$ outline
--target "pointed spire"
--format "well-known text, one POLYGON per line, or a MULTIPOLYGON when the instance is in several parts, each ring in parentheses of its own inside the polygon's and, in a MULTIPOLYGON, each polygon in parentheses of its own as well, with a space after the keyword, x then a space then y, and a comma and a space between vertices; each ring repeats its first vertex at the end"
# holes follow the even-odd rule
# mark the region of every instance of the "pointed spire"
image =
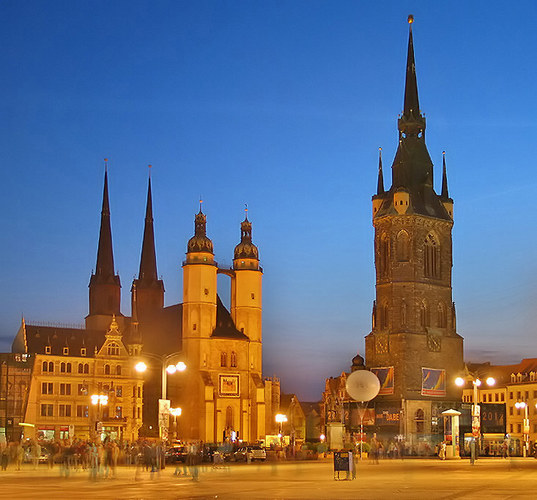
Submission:
POLYGON ((206 223, 207 219, 205 214, 202 211, 202 200, 200 197, 200 211, 195 216, 195 234, 189 241, 187 247, 187 253, 196 252, 202 252, 213 253, 213 245, 211 240, 207 237, 206 230, 206 223))
POLYGON ((417 117, 420 113, 418 94, 416 73, 414 53, 412 29, 412 24, 414 20, 413 15, 408 15, 409 31, 409 36, 406 73, 405 93, 404 104, 404 114, 408 119, 411 116, 417 117))
POLYGON ((110 215, 107 170, 107 164, 105 159, 105 171, 101 220, 97 259, 95 275, 105 278, 110 278, 114 276, 114 265, 112 241, 110 215))
POLYGON ((132 287, 132 312, 131 325, 130 340, 130 344, 141 344, 142 342, 139 326, 138 316, 138 312, 137 291, 136 280, 132 287))
POLYGON ((379 147, 379 161, 378 174, 377 195, 381 195, 385 193, 384 186, 383 175, 382 154, 382 149, 383 148, 379 147))
POLYGON ((143 283, 149 283, 156 282, 158 278, 156 259, 152 205, 151 177, 149 176, 146 208, 145 223, 139 272, 139 280, 143 283))
POLYGON ((247 258, 248 259, 254 259, 258 260, 259 256, 257 247, 252 243, 252 223, 248 219, 248 208, 246 203, 245 208, 245 218, 243 222, 241 222, 241 240, 239 244, 235 247, 234 254, 234 260, 247 258))
POLYGON ((447 171, 446 166, 445 151, 442 152, 443 156, 443 169, 442 182, 441 197, 448 200, 449 196, 448 190, 447 171))

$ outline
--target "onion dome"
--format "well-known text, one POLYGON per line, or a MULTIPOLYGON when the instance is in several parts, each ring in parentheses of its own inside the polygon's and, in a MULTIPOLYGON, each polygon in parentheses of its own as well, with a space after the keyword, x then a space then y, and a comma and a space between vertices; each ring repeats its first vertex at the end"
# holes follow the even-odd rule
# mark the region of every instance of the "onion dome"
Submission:
POLYGON ((206 232, 206 215, 202 212, 200 206, 200 211, 195 217, 195 233, 193 237, 189 240, 187 247, 187 252, 189 253, 202 252, 213 253, 213 244, 211 240, 207 237, 206 232))
POLYGON ((241 242, 235 247, 234 254, 234 259, 259 259, 258 249, 252 242, 252 224, 248 219, 246 214, 245 220, 241 224, 241 242))

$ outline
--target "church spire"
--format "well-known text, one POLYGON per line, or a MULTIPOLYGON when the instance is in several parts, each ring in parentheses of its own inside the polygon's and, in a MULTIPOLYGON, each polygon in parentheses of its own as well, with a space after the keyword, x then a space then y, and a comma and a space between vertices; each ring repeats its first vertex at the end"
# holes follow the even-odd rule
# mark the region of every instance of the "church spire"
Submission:
POLYGON ((157 269, 154 236, 154 232, 152 206, 151 178, 149 176, 146 208, 145 223, 142 248, 139 273, 139 278, 140 282, 149 283, 157 281, 157 269))
POLYGON ((446 166, 445 151, 443 151, 443 167, 442 182, 441 197, 444 199, 448 199, 449 197, 448 189, 447 174, 446 166))
MULTIPOLYGON (((131 291, 131 306, 134 319, 135 312, 142 322, 155 312, 163 308, 164 300, 164 288, 163 281, 158 279, 155 246, 152 204, 152 195, 151 176, 149 173, 144 231, 143 238, 138 279, 134 279, 131 291)), ((151 165, 149 165, 149 172, 151 172, 151 165)))
POLYGON ((382 149, 383 148, 379 147, 379 159, 378 176, 377 191, 377 195, 381 195, 385 193, 384 187, 383 174, 382 153, 382 149))
POLYGON ((109 202, 108 185, 107 168, 105 165, 105 171, 103 195, 101 215, 101 221, 95 275, 101 277, 105 280, 110 279, 114 276, 114 265, 112 240, 109 202))
POLYGON ((412 15, 408 15, 409 31, 408 49, 407 58, 405 90, 404 105, 404 115, 408 117, 413 115, 418 116, 420 112, 415 64, 413 40, 412 29, 412 24, 414 20, 412 15))
POLYGON ((96 316, 110 316, 114 315, 121 316, 120 307, 120 292, 121 286, 119 276, 115 274, 113 252, 108 189, 107 162, 105 158, 105 171, 99 240, 95 273, 91 277, 89 287, 89 314, 86 320, 86 326, 89 328, 101 329, 103 325, 96 316), (96 323, 90 318, 95 317, 96 323))

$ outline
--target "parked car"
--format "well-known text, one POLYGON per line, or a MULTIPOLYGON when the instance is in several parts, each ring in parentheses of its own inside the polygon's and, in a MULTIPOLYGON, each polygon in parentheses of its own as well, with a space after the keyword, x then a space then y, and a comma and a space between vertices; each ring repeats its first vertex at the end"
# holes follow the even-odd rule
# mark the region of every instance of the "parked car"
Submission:
POLYGON ((172 446, 166 450, 165 455, 165 459, 166 463, 170 463, 170 464, 182 462, 183 463, 185 462, 188 454, 188 449, 184 446, 172 446))
POLYGON ((257 460, 264 461, 266 460, 266 453, 265 449, 257 445, 252 446, 245 446, 238 449, 234 454, 234 461, 253 461, 257 460))

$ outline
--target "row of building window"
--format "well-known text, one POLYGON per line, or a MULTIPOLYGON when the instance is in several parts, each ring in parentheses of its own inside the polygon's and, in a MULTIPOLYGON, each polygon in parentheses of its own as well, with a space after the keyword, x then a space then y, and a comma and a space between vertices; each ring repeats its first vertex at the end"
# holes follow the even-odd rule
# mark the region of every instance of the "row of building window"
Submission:
MULTIPOLYGON (((419 323, 421 327, 431 327, 431 319, 430 310, 427 301, 422 301, 419 306, 419 323)), ((437 305, 437 311, 436 326, 440 328, 447 328, 447 309, 444 303, 440 302, 437 305)), ((385 329, 389 327, 389 311, 390 309, 388 303, 383 303, 379 312, 379 329, 385 329)), ((400 316, 401 320, 401 326, 407 326, 407 311, 408 307, 404 299, 401 304, 401 312, 400 316)))
MULTIPOLYGON (((488 402, 490 403, 494 401, 495 402, 504 402, 505 400, 505 395, 502 391, 502 393, 497 393, 481 394, 481 402, 485 402, 484 403, 488 402)), ((473 403, 473 395, 466 395, 464 396, 463 397, 463 402, 473 403)))
MULTIPOLYGON (((517 391, 516 394, 516 400, 518 401, 522 401, 522 399, 527 400, 529 399, 529 391, 517 391)), ((513 401, 515 393, 513 392, 509 392, 509 399, 513 401)), ((533 398, 537 400, 537 390, 533 390, 533 398)))
MULTIPOLYGON (((230 367, 237 367, 237 355, 235 352, 231 352, 230 355, 230 367)), ((226 352, 222 352, 221 355, 221 367, 228 367, 227 360, 228 357, 226 352)))
MULTIPOLYGON (((512 416, 513 416, 515 411, 516 411, 516 415, 520 416, 525 414, 525 410, 520 408, 516 408, 512 406, 510 407, 509 408, 509 415, 512 416)), ((537 409, 535 406, 533 409, 533 414, 536 415, 537 415, 537 409)), ((528 412, 529 410, 531 408, 528 408, 528 412)))
MULTIPOLYGON (((52 417, 56 416, 61 417, 72 417, 72 405, 68 404, 61 404, 57 405, 57 415, 55 415, 55 405, 46 403, 47 404, 41 404, 40 409, 40 415, 43 417, 52 417)), ((89 418, 89 405, 76 405, 76 417, 83 418, 89 418)), ((115 406, 114 411, 114 418, 123 418, 123 406, 115 406)), ((106 420, 110 418, 110 412, 111 408, 107 407, 102 407, 102 418, 106 420)), ((133 418, 141 418, 141 408, 139 407, 133 407, 133 418)))
MULTIPOLYGON (((108 395, 115 394, 116 397, 123 397, 123 388, 124 387, 104 384, 100 392, 108 395)), ((41 389, 41 395, 50 395, 54 394, 54 383, 50 382, 42 382, 41 389)), ((72 384, 66 383, 59 383, 59 395, 72 395, 72 384)), ((77 391, 77 395, 82 396, 88 396, 88 388, 87 384, 78 384, 77 391)), ((132 386, 132 398, 142 398, 142 390, 141 386, 132 386)))
MULTIPOLYGON (((110 375, 113 373, 116 375, 122 375, 122 369, 121 365, 116 365, 114 369, 108 363, 104 367, 104 372, 106 375, 110 375)), ((50 373, 54 373, 54 362, 50 361, 44 361, 42 364, 42 372, 50 373)), ((72 373, 72 364, 68 362, 61 362, 59 366, 60 370, 60 373, 72 373)), ((78 363, 77 370, 79 374, 89 374, 90 367, 88 363, 78 363)))
MULTIPOLYGON (((120 356, 120 348, 119 344, 113 342, 107 345, 107 354, 110 356, 120 356)), ((45 345, 44 350, 45 354, 52 354, 52 345, 45 345)), ((62 350, 62 355, 70 355, 70 349, 68 346, 64 346, 62 350)), ((87 356, 87 350, 85 346, 80 349, 80 356, 87 356)))
MULTIPOLYGON (((516 432, 519 434, 523 433, 522 432, 522 425, 520 424, 516 424, 516 432)), ((514 424, 510 424, 509 426, 510 430, 510 433, 514 433, 514 428, 515 430, 514 424)), ((533 424, 533 433, 537 433, 537 424, 533 424)))

